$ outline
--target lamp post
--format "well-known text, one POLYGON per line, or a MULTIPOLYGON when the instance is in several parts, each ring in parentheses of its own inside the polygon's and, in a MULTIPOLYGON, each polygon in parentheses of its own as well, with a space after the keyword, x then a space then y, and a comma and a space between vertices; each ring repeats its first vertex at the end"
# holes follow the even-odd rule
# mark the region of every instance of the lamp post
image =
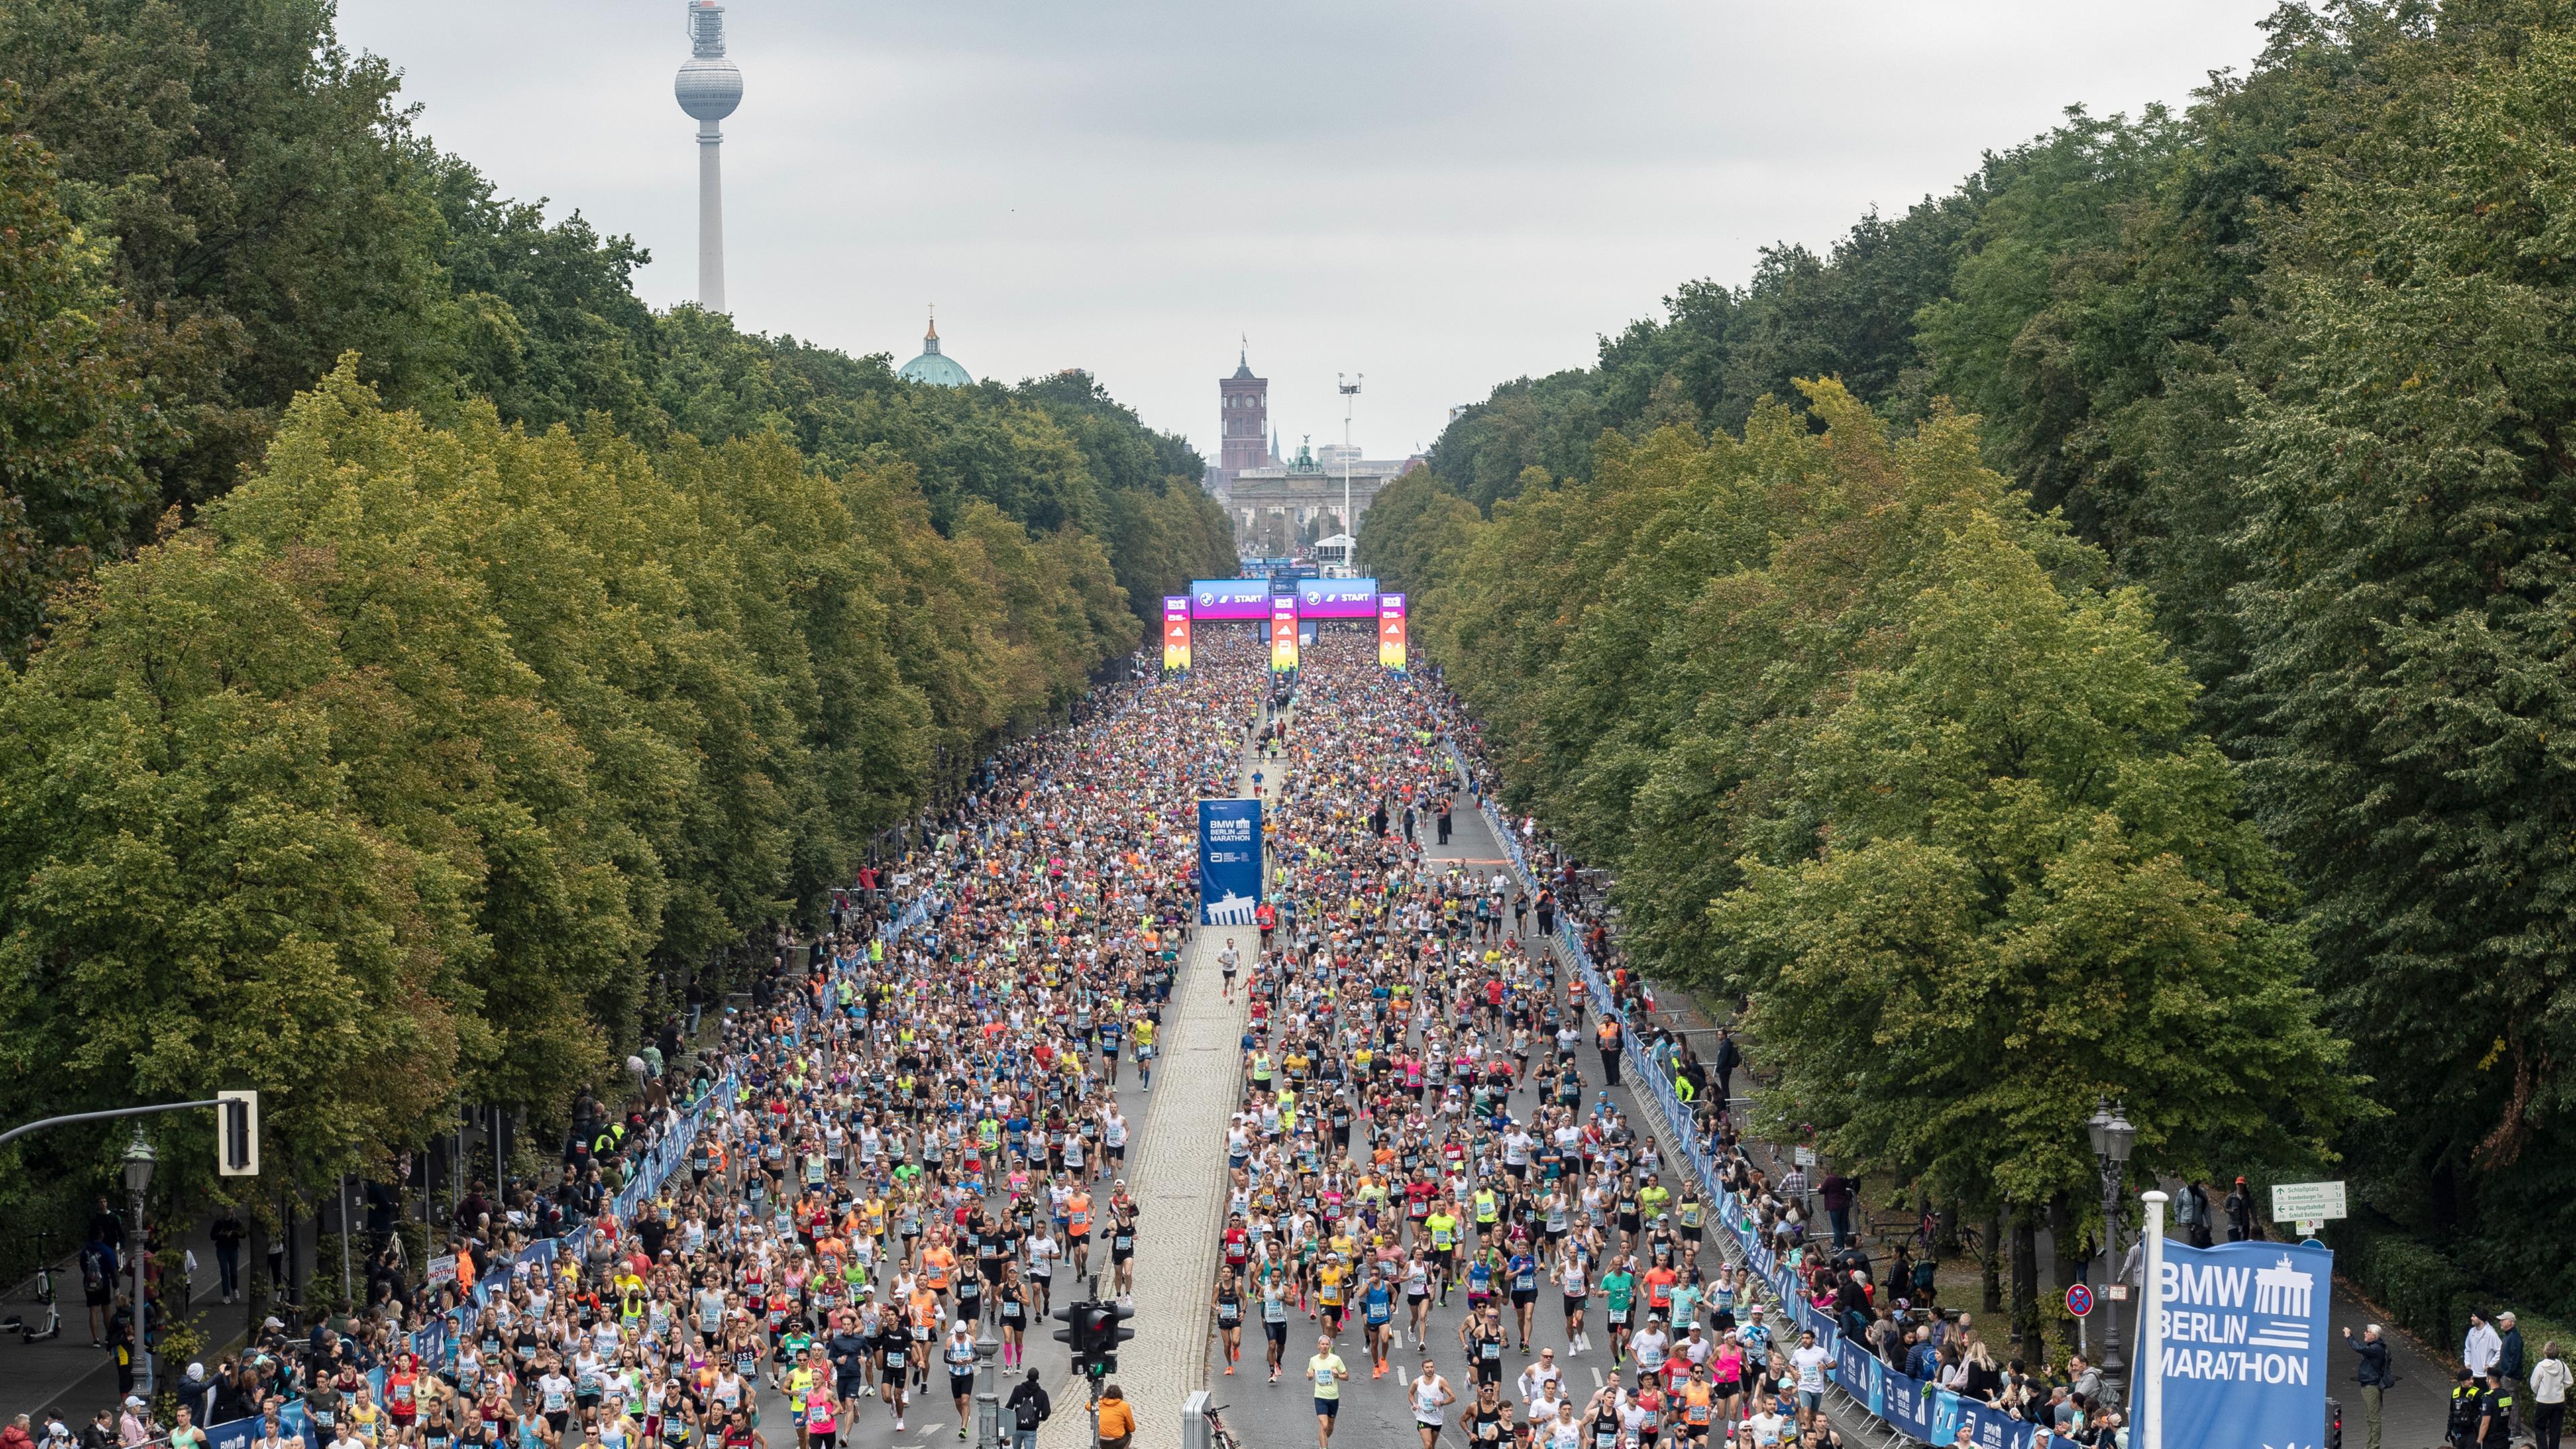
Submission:
MULTIPOLYGON (((2122 1178, 2137 1133, 2121 1106, 2106 1099, 2097 1101, 2097 1110, 2087 1125, 2100 1173, 2103 1193, 2104 1244, 2104 1285, 2120 1281, 2119 1228, 2122 1178)), ((2110 1307, 2106 1315, 2104 1352, 2101 1365, 2106 1400, 2116 1405, 2119 1401, 2119 1377, 2125 1367, 2121 1355, 2119 1325, 2124 1305, 2103 1294, 2110 1307)))
POLYGON ((997 1358, 1000 1344, 993 1335, 992 1327, 988 1323, 983 1325, 975 1346, 978 1363, 978 1391, 976 1395, 977 1449, 1000 1449, 1003 1441, 997 1375, 997 1358))
POLYGON ((144 1198, 156 1166, 156 1154, 138 1127, 123 1157, 123 1176, 129 1195, 132 1224, 133 1289, 132 1348, 139 1371, 142 1396, 149 1402, 154 1392, 154 1377, 146 1321, 146 1258, 144 1198))

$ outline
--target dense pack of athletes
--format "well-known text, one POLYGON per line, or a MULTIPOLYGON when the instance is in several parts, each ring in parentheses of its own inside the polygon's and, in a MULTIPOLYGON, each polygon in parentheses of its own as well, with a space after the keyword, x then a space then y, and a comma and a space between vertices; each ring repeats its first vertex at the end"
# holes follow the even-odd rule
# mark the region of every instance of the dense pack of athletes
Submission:
POLYGON ((1615 1063, 1624 1025, 1588 1016, 1584 990, 1548 951, 1558 902, 1520 892, 1498 862, 1440 858, 1427 826, 1457 809, 1435 693, 1377 668, 1361 642, 1327 639, 1306 651, 1292 700, 1262 731, 1262 754, 1285 786, 1276 807, 1274 903, 1251 957, 1251 1029, 1244 1038, 1244 1097, 1226 1146, 1231 1192, 1213 1303, 1224 1375, 1237 1372, 1247 1333, 1263 1343, 1269 1384, 1297 1371, 1310 1383, 1319 1444, 1327 1445, 1355 1375, 1339 1350, 1350 1339, 1372 1385, 1394 1372, 1427 1449, 1454 1422, 1472 1442, 1584 1449, 1787 1443, 1832 1432, 1819 1412, 1825 1355, 1812 1342, 1777 1343, 1735 1269, 1702 1248, 1711 1213, 1686 1172, 1667 1175, 1652 1137, 1635 1129, 1606 1092, 1587 1092, 1581 1052, 1615 1063), (1532 1351, 1540 1313, 1561 1315, 1569 1357, 1602 1354, 1614 1371, 1596 1388, 1576 1388, 1550 1348, 1532 1351))

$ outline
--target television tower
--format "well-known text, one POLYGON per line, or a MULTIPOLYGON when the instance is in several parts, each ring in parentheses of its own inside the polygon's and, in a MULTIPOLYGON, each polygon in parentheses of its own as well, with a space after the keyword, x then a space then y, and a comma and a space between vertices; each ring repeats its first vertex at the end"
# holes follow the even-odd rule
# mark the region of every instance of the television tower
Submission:
POLYGON ((682 111, 699 122, 699 303, 707 312, 727 312, 725 295, 719 122, 737 108, 743 91, 739 69, 725 57, 723 22, 724 6, 713 0, 691 0, 685 14, 693 55, 679 68, 674 93, 682 111))

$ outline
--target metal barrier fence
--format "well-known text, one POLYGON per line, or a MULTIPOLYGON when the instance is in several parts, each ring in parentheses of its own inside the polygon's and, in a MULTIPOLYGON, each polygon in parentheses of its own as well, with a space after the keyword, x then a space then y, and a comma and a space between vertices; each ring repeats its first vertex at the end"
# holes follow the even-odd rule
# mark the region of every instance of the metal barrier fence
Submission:
MULTIPOLYGON (((1664 1123, 1706 1200, 1734 1241, 1738 1259, 1761 1277, 1796 1330, 1812 1331, 1831 1358, 1828 1388, 1887 1432, 1887 1445, 1909 1441, 1951 1447, 1964 1427, 1978 1449, 2031 1449, 2039 1427, 2011 1414, 1891 1369, 1865 1346, 1852 1341, 1834 1317, 1805 1299, 1797 1277, 1763 1241, 1743 1202, 1724 1183, 1716 1161, 1670 1076, 1631 1032, 1623 1035, 1623 1076, 1664 1123)), ((1556 932, 1560 950, 1581 975, 1594 1011, 1608 1011, 1615 1003, 1609 984, 1585 949, 1571 917, 1561 917, 1556 932)), ((1541 885, 1514 830, 1492 801, 1478 791, 1478 805, 1504 851, 1522 891, 1534 895, 1541 885)), ((1443 745, 1462 776, 1475 777, 1452 740, 1443 745)))
MULTIPOLYGON (((706 1094, 692 1103, 680 1122, 640 1164, 636 1173, 611 1201, 611 1211, 620 1221, 629 1221, 686 1161, 712 1110, 730 1111, 739 1098, 740 1080, 730 1069, 706 1094)), ((470 1307, 479 1310, 493 1293, 526 1272, 546 1270, 567 1254, 581 1260, 592 1225, 587 1222, 559 1236, 536 1240, 473 1285, 470 1307)), ((409 1335, 409 1347, 418 1363, 432 1371, 452 1374, 463 1328, 461 1306, 409 1335)), ((253 1416, 205 1427, 208 1449, 248 1449, 263 1437, 265 1416, 253 1416)), ((877 932, 889 945, 932 920, 935 904, 932 892, 924 888, 877 932)), ((302 1399, 287 1402, 280 1411, 281 1438, 309 1449, 322 1449, 328 1436, 309 1423, 302 1399)), ((367 1375, 379 1403, 383 1402, 387 1372, 380 1367, 367 1375)), ((797 1003, 788 1038, 791 1043, 808 1018, 807 1007, 797 1003)))

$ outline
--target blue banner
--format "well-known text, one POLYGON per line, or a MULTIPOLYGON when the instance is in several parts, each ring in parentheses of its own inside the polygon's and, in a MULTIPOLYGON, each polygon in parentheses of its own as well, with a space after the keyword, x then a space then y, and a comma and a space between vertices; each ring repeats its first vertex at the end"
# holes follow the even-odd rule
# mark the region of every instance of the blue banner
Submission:
MULTIPOLYGON (((2156 1287, 2161 1308, 2162 1439, 2167 1445, 2220 1444, 2312 1445, 2323 1435, 2332 1253, 2318 1246, 2256 1242, 2232 1243, 2201 1249, 2168 1238, 2164 1243, 2161 1281, 2156 1287)), ((2132 1401, 2143 1414, 2149 1405, 2143 1384, 2133 1385, 2132 1401)))
MULTIPOLYGON (((1970 1442, 1982 1449, 2025 1449, 2033 1435, 2033 1426, 2006 1412, 1973 1400, 1957 1400, 1960 1426, 1968 1431, 1970 1442)), ((1956 1400, 1956 1396, 1945 1392, 1944 1397, 1956 1400)))
POLYGON ((1883 1364, 1845 1337, 1837 1343, 1836 1372, 1838 1385, 1874 1417, 1885 1418, 1883 1364))
POLYGON ((1906 1436, 1919 1441, 1929 1442, 1933 1439, 1932 1402, 1936 1391, 1929 1389, 1923 1382, 1901 1374, 1890 1373, 1882 1376, 1884 1405, 1879 1414, 1880 1418, 1906 1436))
POLYGON ((1252 925, 1263 891, 1261 802, 1257 799, 1202 799, 1199 803, 1199 872, 1202 903, 1200 924, 1252 925))
POLYGON ((1378 584, 1375 578, 1300 579, 1295 586, 1300 620, 1345 619, 1374 619, 1378 612, 1378 584))
POLYGON ((1266 578, 1194 581, 1191 585, 1190 615, 1194 621, 1265 620, 1270 617, 1271 586, 1266 578))

